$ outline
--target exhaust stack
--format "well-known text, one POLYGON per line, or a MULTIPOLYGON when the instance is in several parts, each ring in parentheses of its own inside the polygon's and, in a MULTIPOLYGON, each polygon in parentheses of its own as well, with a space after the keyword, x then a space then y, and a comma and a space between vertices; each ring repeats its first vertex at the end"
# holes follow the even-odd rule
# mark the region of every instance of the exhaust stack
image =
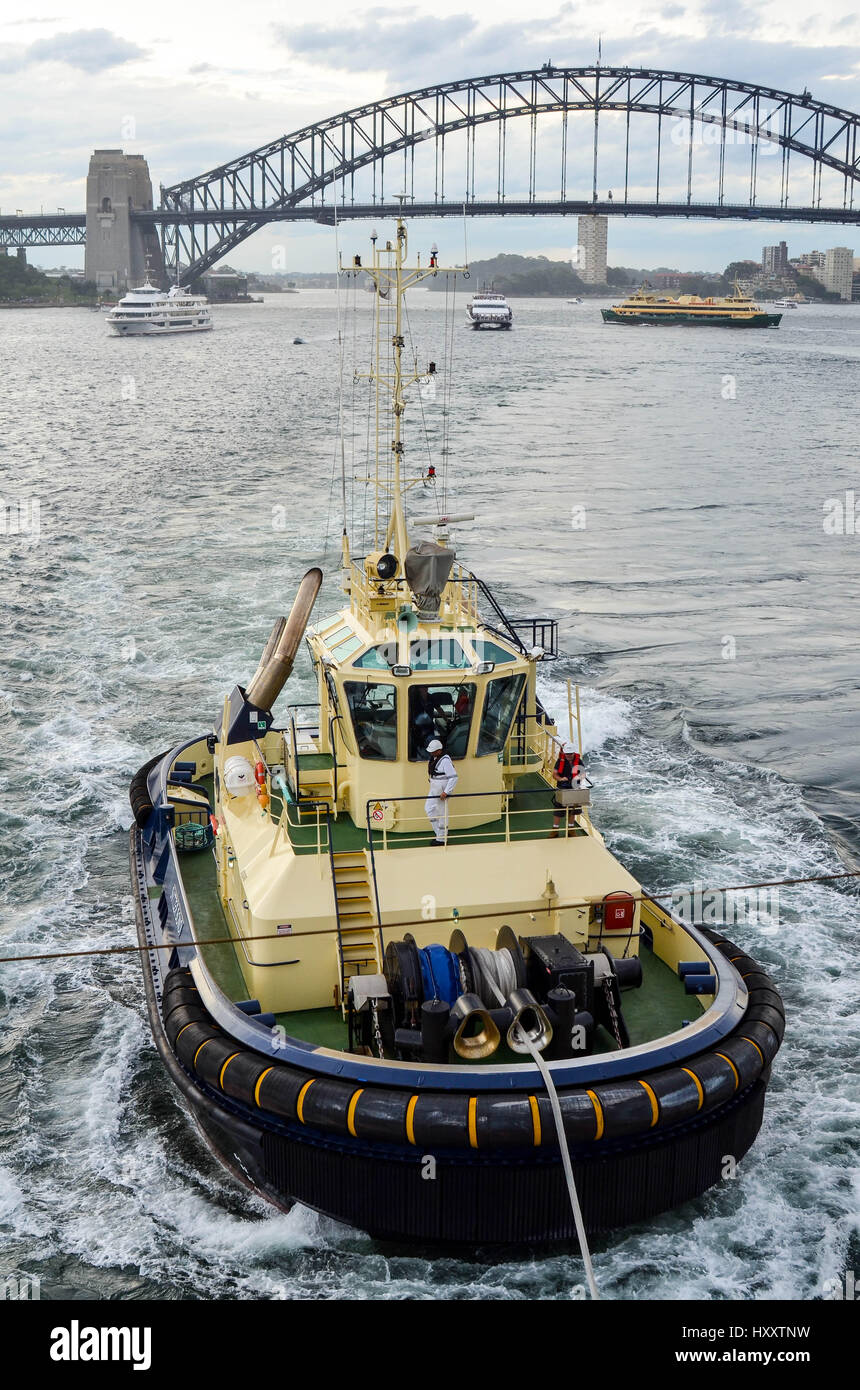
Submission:
POLYGON ((290 675, 298 647, 305 630, 322 582, 322 570, 315 566, 304 575, 288 618, 278 619, 266 644, 257 669, 245 692, 248 702, 262 710, 269 711, 290 675))

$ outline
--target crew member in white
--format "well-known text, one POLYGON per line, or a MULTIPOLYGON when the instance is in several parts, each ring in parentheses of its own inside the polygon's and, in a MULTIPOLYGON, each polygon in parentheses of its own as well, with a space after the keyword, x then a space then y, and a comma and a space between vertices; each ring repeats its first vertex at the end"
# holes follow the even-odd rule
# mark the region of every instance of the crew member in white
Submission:
POLYGON ((426 747, 429 755, 429 794, 425 803, 425 810, 435 834, 434 845, 444 845, 447 836, 448 818, 447 800, 453 792, 458 780, 458 776, 451 758, 443 749, 443 743, 437 738, 433 738, 426 747))

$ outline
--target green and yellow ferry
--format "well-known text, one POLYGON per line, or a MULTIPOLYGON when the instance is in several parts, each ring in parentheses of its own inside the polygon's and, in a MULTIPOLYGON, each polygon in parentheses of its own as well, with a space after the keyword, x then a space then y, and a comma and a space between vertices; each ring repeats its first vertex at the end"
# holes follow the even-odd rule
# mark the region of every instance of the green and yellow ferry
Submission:
POLYGON ((659 295, 645 284, 621 303, 601 310, 603 321, 609 323, 660 325, 681 325, 702 324, 735 328, 778 328, 782 314, 768 312, 741 291, 736 283, 733 295, 721 297, 702 297, 695 295, 682 295, 676 298, 659 295))
POLYGON ((572 714, 569 746, 540 699, 540 668, 558 653, 553 620, 511 618, 486 584, 459 562, 447 536, 451 517, 407 518, 425 464, 412 463, 401 425, 418 364, 405 358, 404 291, 440 269, 435 262, 407 266, 407 228, 399 221, 393 240, 374 248, 366 270, 376 289, 375 339, 380 350, 372 372, 383 424, 376 455, 379 510, 375 544, 359 559, 343 543, 343 603, 311 622, 323 575, 315 566, 306 572, 288 619, 277 619, 254 675, 227 695, 213 729, 184 731, 132 781, 131 871, 150 1022, 162 1064, 228 1171, 283 1209, 298 1201, 385 1240, 430 1243, 554 1243, 639 1220, 684 1202, 721 1180, 727 1155, 741 1160, 759 1131, 768 1079, 785 1027, 780 994, 754 960, 716 931, 686 923, 668 912, 611 853, 594 821, 572 714), (316 703, 274 708, 305 637, 316 680, 316 703))

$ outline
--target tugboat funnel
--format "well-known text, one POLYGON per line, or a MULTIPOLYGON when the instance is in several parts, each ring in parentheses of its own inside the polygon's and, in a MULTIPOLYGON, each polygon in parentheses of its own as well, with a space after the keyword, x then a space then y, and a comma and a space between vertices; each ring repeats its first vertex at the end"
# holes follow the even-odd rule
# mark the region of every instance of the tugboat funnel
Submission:
POLYGON ((248 701, 260 709, 269 711, 291 673, 294 660, 322 582, 323 573, 315 566, 304 575, 288 618, 277 621, 268 640, 257 669, 245 692, 248 701))

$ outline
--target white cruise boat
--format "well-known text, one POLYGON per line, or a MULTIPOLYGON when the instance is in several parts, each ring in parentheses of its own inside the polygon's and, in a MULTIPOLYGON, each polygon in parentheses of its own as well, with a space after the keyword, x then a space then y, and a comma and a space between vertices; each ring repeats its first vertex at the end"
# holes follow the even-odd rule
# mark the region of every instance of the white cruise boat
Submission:
POLYGON ((504 295, 491 289, 483 289, 475 294, 467 306, 467 324, 476 329, 487 328, 509 329, 512 325, 513 316, 512 311, 504 295))
POLYGON ((210 330, 213 326, 208 303, 205 297, 193 294, 184 287, 175 284, 167 293, 152 285, 147 279, 141 287, 130 290, 109 313, 107 322, 112 332, 117 335, 167 334, 210 330))

